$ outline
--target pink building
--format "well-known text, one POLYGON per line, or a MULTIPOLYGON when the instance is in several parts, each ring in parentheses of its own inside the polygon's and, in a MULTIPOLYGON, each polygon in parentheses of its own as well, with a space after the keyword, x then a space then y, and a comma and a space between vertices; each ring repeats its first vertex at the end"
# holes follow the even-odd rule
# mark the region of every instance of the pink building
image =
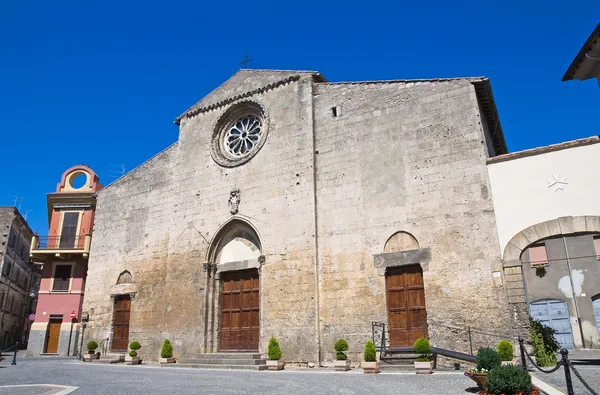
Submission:
POLYGON ((96 203, 95 193, 102 188, 97 175, 88 167, 80 165, 69 169, 63 174, 55 192, 47 195, 49 226, 49 236, 33 235, 30 253, 31 260, 42 266, 42 276, 34 322, 31 328, 27 355, 49 354, 54 355, 75 355, 78 348, 78 343, 87 269, 96 203))

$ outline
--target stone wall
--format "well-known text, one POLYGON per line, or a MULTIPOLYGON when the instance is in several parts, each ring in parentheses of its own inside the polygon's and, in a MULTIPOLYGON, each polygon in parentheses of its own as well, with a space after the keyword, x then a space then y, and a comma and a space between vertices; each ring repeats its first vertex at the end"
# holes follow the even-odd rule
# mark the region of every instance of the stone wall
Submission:
MULTIPOLYGON (((467 79, 416 83, 328 84, 311 74, 282 72, 248 71, 240 72, 193 108, 191 115, 180 116, 180 138, 177 143, 99 192, 84 308, 91 316, 85 340, 110 337, 113 308, 111 296, 120 273, 128 269, 135 283, 129 339, 142 342, 141 358, 156 359, 164 337, 172 340, 176 356, 189 357, 218 349, 218 287, 204 270, 222 231, 232 219, 243 221, 256 230, 265 260, 260 270, 261 353, 272 335, 280 340, 284 361, 299 364, 333 361, 333 344, 339 336, 349 340, 351 360, 360 362, 364 344, 371 336, 371 320, 386 321, 384 270, 375 268, 373 255, 382 253, 387 239, 398 231, 410 232, 431 256, 424 268, 425 291, 429 321, 460 326, 510 328, 508 307, 502 278, 492 275, 500 266, 499 249, 485 163, 488 155, 475 89, 467 79), (267 141, 257 155, 244 165, 229 168, 217 165, 211 156, 211 141, 214 127, 231 102, 250 99, 267 110, 269 123, 267 141), (227 201, 233 189, 240 189, 239 213, 232 215, 227 201)), ((430 331, 435 346, 453 348, 453 336, 447 332, 430 331)))

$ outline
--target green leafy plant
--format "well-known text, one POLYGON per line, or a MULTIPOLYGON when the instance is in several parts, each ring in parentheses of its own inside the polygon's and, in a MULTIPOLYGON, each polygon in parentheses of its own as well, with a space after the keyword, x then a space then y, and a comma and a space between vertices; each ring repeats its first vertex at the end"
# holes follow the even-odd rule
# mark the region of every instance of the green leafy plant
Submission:
POLYGON ((522 369, 521 367, 512 365, 506 365, 504 366, 497 366, 489 372, 485 385, 487 393, 497 395, 501 394, 506 395, 531 394, 533 390, 531 377, 528 372, 522 369))
POLYGON ((422 337, 415 341, 414 346, 413 345, 415 352, 416 352, 421 355, 417 358, 417 362, 429 362, 430 344, 428 340, 422 337))
POLYGON ((376 362, 376 348, 373 342, 372 341, 368 341, 365 346, 364 353, 364 361, 367 362, 376 362))
POLYGON ((278 342, 275 337, 271 337, 271 338, 268 345, 268 356, 269 360, 277 360, 281 359, 281 353, 280 346, 278 342))
POLYGON ((510 341, 506 340, 501 340, 497 346, 497 350, 501 357, 502 361, 512 361, 514 357, 514 349, 513 345, 510 341))
POLYGON ((334 347, 334 348, 336 352, 336 360, 347 360, 347 356, 345 352, 346 351, 347 351, 349 347, 347 341, 344 339, 340 339, 335 342, 334 347))
POLYGON ((173 348, 169 340, 167 339, 165 339, 161 350, 161 358, 171 358, 173 355, 173 348))
POLYGON ((486 371, 490 371, 494 368, 500 366, 502 360, 500 354, 495 350, 491 348, 487 347, 483 347, 479 349, 476 358, 477 365, 476 369, 480 371, 484 370, 486 371))
POLYGON ((141 345, 138 341, 134 341, 130 343, 129 347, 132 351, 129 352, 129 356, 132 357, 136 357, 137 355, 137 349, 138 351, 141 347, 141 345))
POLYGON ((87 349, 89 354, 94 354, 95 351, 98 347, 98 343, 95 341, 89 341, 87 344, 87 349))
POLYGON ((530 331, 532 342, 534 355, 536 359, 537 364, 542 367, 547 367, 556 365, 557 361, 556 354, 560 349, 560 345, 555 337, 556 332, 557 331, 530 317, 530 331))

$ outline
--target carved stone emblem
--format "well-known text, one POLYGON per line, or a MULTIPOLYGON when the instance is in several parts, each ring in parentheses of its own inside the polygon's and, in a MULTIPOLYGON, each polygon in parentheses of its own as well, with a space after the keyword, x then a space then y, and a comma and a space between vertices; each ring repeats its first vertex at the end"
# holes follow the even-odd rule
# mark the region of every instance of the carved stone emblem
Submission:
POLYGON ((230 192, 229 203, 228 201, 230 213, 233 214, 237 214, 239 210, 240 198, 240 190, 238 189, 234 189, 230 192))

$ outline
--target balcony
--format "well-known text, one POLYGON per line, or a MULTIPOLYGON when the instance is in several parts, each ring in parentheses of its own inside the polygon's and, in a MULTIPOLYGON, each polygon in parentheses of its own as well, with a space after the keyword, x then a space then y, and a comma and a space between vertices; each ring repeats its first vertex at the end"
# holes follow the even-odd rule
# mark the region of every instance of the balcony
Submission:
POLYGON ((43 236, 33 235, 30 252, 30 257, 38 261, 42 261, 47 259, 55 257, 67 259, 79 255, 83 258, 88 258, 91 242, 91 235, 62 236, 43 236))

